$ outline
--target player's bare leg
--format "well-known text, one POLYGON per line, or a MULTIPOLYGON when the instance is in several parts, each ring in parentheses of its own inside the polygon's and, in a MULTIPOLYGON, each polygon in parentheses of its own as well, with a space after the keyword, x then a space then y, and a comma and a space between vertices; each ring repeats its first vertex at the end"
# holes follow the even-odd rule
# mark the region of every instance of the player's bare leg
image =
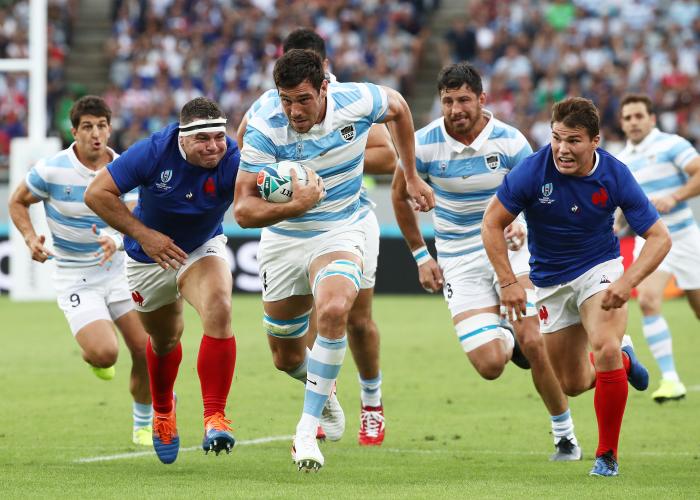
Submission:
POLYGON ((349 314, 347 330, 348 334, 348 344, 358 370, 361 388, 361 403, 360 426, 358 437, 359 444, 377 446, 382 444, 385 434, 385 423, 383 407, 381 396, 381 376, 379 358, 380 340, 377 326, 372 317, 373 288, 361 289, 349 314))
POLYGON ((661 373, 660 387, 652 394, 652 398, 659 403, 671 400, 678 400, 684 398, 686 394, 686 390, 677 373, 673 354, 671 330, 662 314, 663 295, 668 282, 672 275, 666 271, 657 270, 651 274, 637 286, 639 304, 643 315, 643 322, 642 329, 649 348, 656 361, 661 373))
POLYGON ((198 356, 197 369, 200 381, 204 413, 204 436, 202 446, 205 452, 214 451, 217 455, 222 451, 230 452, 235 443, 230 424, 230 420, 226 418, 226 403, 233 377, 236 359, 236 343, 231 327, 231 303, 232 277, 225 259, 213 256, 208 256, 194 262, 180 279, 178 285, 183 298, 192 305, 199 314, 204 331, 201 342, 198 356))
POLYGON ((147 446, 152 446, 152 421, 153 413, 146 358, 146 346, 148 337, 135 311, 130 311, 115 319, 115 323, 122 334, 126 345, 130 353, 132 364, 130 376, 130 391, 134 400, 133 410, 134 424, 132 440, 136 444, 147 446))

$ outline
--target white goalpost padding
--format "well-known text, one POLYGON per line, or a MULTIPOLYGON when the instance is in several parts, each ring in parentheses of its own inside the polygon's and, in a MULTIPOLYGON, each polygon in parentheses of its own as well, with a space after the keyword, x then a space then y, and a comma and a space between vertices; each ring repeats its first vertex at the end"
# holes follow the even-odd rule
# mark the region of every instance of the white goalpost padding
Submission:
MULTIPOLYGON (((29 76, 29 95, 28 104, 29 118, 28 137, 13 139, 10 146, 10 193, 23 181, 29 169, 40 159, 53 154, 61 149, 60 139, 46 137, 47 120, 46 103, 47 0, 30 0, 29 5, 29 59, 0 59, 0 72, 27 72, 29 76)), ((10 248, 11 252, 10 273, 10 296, 12 300, 46 300, 56 297, 51 282, 53 262, 41 264, 33 261, 21 235, 14 226, 10 224, 10 248)), ((46 222, 43 208, 38 204, 31 206, 30 215, 37 233, 46 235, 49 243, 50 235, 46 222)))

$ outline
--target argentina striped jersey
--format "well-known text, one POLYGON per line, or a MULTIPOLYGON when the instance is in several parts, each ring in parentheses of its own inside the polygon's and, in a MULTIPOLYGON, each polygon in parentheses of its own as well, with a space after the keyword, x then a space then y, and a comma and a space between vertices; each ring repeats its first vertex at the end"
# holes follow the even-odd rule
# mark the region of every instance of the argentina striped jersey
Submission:
POLYGON ((368 133, 372 124, 383 119, 388 109, 388 97, 381 87, 368 83, 329 83, 328 88, 325 117, 322 122, 313 126, 307 133, 299 134, 289 124, 278 95, 266 93, 260 105, 250 118, 245 132, 240 166, 240 170, 256 173, 265 166, 283 160, 297 161, 314 171, 323 179, 327 195, 318 205, 301 216, 285 220, 267 228, 274 233, 303 238, 312 237, 353 222, 366 215, 369 201, 361 197, 364 155, 368 133))
MULTIPOLYGON (((94 255, 101 248, 92 229, 93 223, 101 230, 109 226, 84 204, 84 195, 88 185, 94 178, 97 172, 85 167, 76 156, 73 143, 69 148, 61 151, 52 157, 40 160, 28 173, 25 180, 27 186, 34 196, 42 200, 47 218, 47 222, 53 238, 53 249, 58 265, 62 267, 78 267, 91 266, 99 263, 102 257, 94 255)), ((124 201, 136 201, 139 192, 135 190, 122 197, 124 201)), ((113 258, 114 263, 124 258, 122 252, 117 252, 113 258)), ((114 159, 119 156, 112 150, 108 149, 114 159)))
POLYGON ((454 257, 482 251, 481 224, 485 210, 491 198, 496 192, 506 174, 524 158, 532 154, 532 149, 526 139, 517 129, 498 120, 489 111, 483 110, 489 121, 474 141, 468 146, 451 137, 446 131, 443 117, 439 118, 416 132, 416 163, 419 174, 425 178, 434 190, 436 206, 433 212, 436 246, 438 257, 454 257))
MULTIPOLYGON (((626 147, 617 155, 618 159, 627 165, 647 196, 651 198, 657 198, 671 194, 687 182, 688 177, 684 170, 688 163, 698 156, 698 152, 687 140, 675 134, 663 133, 655 127, 639 144, 635 145, 628 141, 626 147)), ((668 213, 659 215, 672 234, 696 224, 691 209, 686 201, 681 201, 668 213)))

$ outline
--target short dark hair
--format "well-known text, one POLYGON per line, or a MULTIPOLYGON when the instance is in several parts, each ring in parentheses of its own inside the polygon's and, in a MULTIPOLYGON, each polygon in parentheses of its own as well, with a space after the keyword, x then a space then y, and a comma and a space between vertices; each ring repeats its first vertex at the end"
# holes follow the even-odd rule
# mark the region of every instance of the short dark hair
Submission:
POLYGON ((326 47, 324 39, 317 33, 313 30, 308 28, 300 28, 291 32, 284 41, 283 46, 283 52, 285 53, 292 49, 306 49, 311 50, 319 55, 322 60, 326 59, 326 47))
POLYGON ((466 84, 475 94, 480 95, 483 91, 483 86, 481 76, 474 66, 466 62, 460 62, 444 66, 438 74, 437 85, 439 93, 446 89, 458 89, 466 84))
POLYGON ((644 94, 638 94, 630 93, 632 94, 627 94, 622 98, 619 109, 621 114, 622 108, 627 104, 640 102, 644 104, 649 115, 655 115, 654 105, 650 97, 644 94))
POLYGON ((82 116, 86 115, 90 115, 98 117, 105 117, 108 123, 111 124, 111 118, 112 112, 110 108, 106 103, 103 98, 93 95, 86 95, 77 100, 72 106, 70 110, 70 118, 73 128, 77 128, 79 126, 82 116))
POLYGON ((276 61, 273 72, 273 76, 275 84, 278 89, 291 89, 308 80, 316 90, 320 90, 322 83, 325 78, 322 59, 317 53, 307 49, 291 49, 276 61))
POLYGON ((600 126, 600 119, 598 110, 591 100, 581 97, 569 97, 554 104, 552 110, 551 124, 558 122, 569 128, 583 128, 587 130, 590 138, 593 138, 599 134, 600 126))
POLYGON ((214 101, 205 97, 200 96, 193 99, 186 103, 182 108, 180 114, 180 124, 186 124, 199 119, 205 119, 226 118, 223 112, 217 103, 214 101))

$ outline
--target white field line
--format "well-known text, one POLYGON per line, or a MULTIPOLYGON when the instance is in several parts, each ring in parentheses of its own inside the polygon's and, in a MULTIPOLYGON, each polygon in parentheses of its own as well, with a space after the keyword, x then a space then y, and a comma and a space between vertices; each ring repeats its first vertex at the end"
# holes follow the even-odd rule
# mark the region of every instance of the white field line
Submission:
MULTIPOLYGON (((405 454, 433 455, 444 454, 483 455, 531 456, 546 455, 544 451, 487 450, 440 450, 388 448, 384 447, 377 450, 390 453, 405 454)), ((110 461, 156 455, 154 451, 139 451, 119 454, 80 458, 73 461, 75 463, 89 463, 110 461)), ((685 451, 677 452, 664 452, 641 451, 637 452, 622 453, 622 457, 627 456, 656 456, 660 457, 667 456, 698 456, 698 452, 685 451)), ((272 436, 248 440, 236 441, 236 447, 261 444, 282 441, 291 441, 294 437, 290 435, 288 436, 272 436)), ((194 447, 183 448, 178 451, 182 452, 187 452, 201 450, 201 446, 192 446, 194 447)))
POLYGON ((692 392, 700 392, 700 385, 692 385, 694 386, 689 386, 687 387, 687 391, 692 392))
MULTIPOLYGON (((81 458, 74 460, 73 463, 90 463, 134 458, 155 455, 155 452, 149 450, 109 455, 81 458)), ((288 436, 272 436, 248 440, 240 440, 235 442, 235 447, 261 444, 280 441, 291 441, 294 437, 290 435, 288 436)), ((192 446, 194 447, 182 448, 179 451, 180 453, 193 451, 202 450, 201 446, 192 446)))

